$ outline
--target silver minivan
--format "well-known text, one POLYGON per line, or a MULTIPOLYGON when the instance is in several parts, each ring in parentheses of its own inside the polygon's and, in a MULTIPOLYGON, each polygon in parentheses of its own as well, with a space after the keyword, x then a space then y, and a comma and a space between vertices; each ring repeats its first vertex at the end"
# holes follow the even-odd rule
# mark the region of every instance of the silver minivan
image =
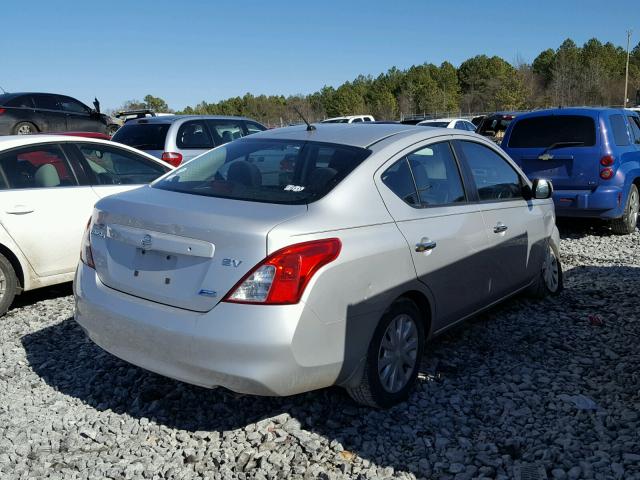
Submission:
POLYGON ((114 135, 112 140, 136 148, 163 160, 173 166, 177 166, 215 147, 248 135, 266 130, 265 126, 254 120, 245 117, 223 116, 189 115, 163 115, 163 116, 139 118, 127 121, 114 135))
POLYGON ((96 344, 126 361, 170 377, 206 387, 223 386, 237 392, 266 395, 289 395, 333 385, 343 386, 357 402, 378 407, 392 406, 406 397, 415 383, 426 342, 454 325, 525 289, 536 296, 559 294, 563 286, 551 183, 541 178, 530 181, 498 145, 474 133, 437 128, 363 123, 359 124, 321 124, 268 130, 215 148, 141 189, 105 198, 97 204, 87 229, 75 281, 76 319, 96 344))

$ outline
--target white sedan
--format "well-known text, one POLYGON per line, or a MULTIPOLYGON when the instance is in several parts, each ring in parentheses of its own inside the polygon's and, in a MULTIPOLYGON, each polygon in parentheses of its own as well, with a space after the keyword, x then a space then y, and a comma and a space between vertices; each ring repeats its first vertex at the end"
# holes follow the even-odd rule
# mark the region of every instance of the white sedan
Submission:
POLYGON ((476 126, 470 121, 465 119, 459 118, 441 118, 437 119, 432 119, 421 121, 416 125, 441 128, 445 128, 463 130, 475 132, 476 126))
POLYGON ((0 136, 0 316, 6 312, 17 293, 72 280, 78 259, 82 234, 96 202, 101 198, 146 184, 172 169, 170 165, 133 148, 108 141, 90 138, 56 135, 0 136))

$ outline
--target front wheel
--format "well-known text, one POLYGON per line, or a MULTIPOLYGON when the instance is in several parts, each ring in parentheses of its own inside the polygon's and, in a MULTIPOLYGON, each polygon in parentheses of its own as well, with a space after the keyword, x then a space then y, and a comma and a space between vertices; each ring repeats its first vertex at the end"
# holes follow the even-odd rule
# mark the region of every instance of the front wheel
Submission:
POLYGON ((6 257, 0 254, 0 316, 4 315, 7 311, 12 303, 18 288, 18 281, 13 267, 6 257))
POLYGON ((617 234, 623 235, 632 233, 636 230, 640 205, 639 193, 636 185, 632 183, 628 196, 623 215, 621 218, 615 219, 611 222, 612 231, 617 234))
POLYGON ((549 295, 557 295, 564 289, 563 280, 563 273, 560 260, 556 252, 550 244, 547 244, 546 251, 541 270, 536 283, 529 289, 529 293, 533 296, 539 298, 543 298, 549 295))
POLYGON ((419 310, 413 301, 406 299, 400 299, 393 304, 380 320, 369 346, 365 368, 362 378, 357 386, 347 388, 348 393, 357 403, 378 408, 387 408, 399 403, 407 398, 416 381, 420 362, 424 351, 425 337, 424 328, 419 310))

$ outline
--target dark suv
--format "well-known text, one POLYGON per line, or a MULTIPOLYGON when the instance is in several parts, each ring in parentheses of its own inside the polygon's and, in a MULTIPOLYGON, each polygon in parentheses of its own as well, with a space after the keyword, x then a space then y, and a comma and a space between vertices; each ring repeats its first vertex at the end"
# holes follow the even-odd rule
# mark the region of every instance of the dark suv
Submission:
POLYGON ((0 95, 0 135, 17 135, 44 132, 53 132, 76 131, 108 133, 108 127, 111 122, 109 117, 100 113, 98 100, 94 102, 95 109, 92 109, 76 99, 63 95, 44 93, 8 93, 0 95))

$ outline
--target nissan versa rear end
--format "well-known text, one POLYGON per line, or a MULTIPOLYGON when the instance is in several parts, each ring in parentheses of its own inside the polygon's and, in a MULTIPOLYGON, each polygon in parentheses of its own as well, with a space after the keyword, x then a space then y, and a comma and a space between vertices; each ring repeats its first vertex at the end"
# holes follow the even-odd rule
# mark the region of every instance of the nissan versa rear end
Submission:
POLYGON ((245 394, 288 395, 337 384, 346 388, 356 401, 385 408, 404 399, 415 382, 425 342, 431 336, 519 291, 527 290, 539 296, 558 293, 563 287, 550 182, 541 179, 531 182, 497 146, 475 134, 399 125, 323 125, 270 130, 215 148, 143 188, 103 199, 97 204, 87 229, 75 281, 76 319, 95 343, 118 357, 162 375, 206 387, 222 386, 245 394))

